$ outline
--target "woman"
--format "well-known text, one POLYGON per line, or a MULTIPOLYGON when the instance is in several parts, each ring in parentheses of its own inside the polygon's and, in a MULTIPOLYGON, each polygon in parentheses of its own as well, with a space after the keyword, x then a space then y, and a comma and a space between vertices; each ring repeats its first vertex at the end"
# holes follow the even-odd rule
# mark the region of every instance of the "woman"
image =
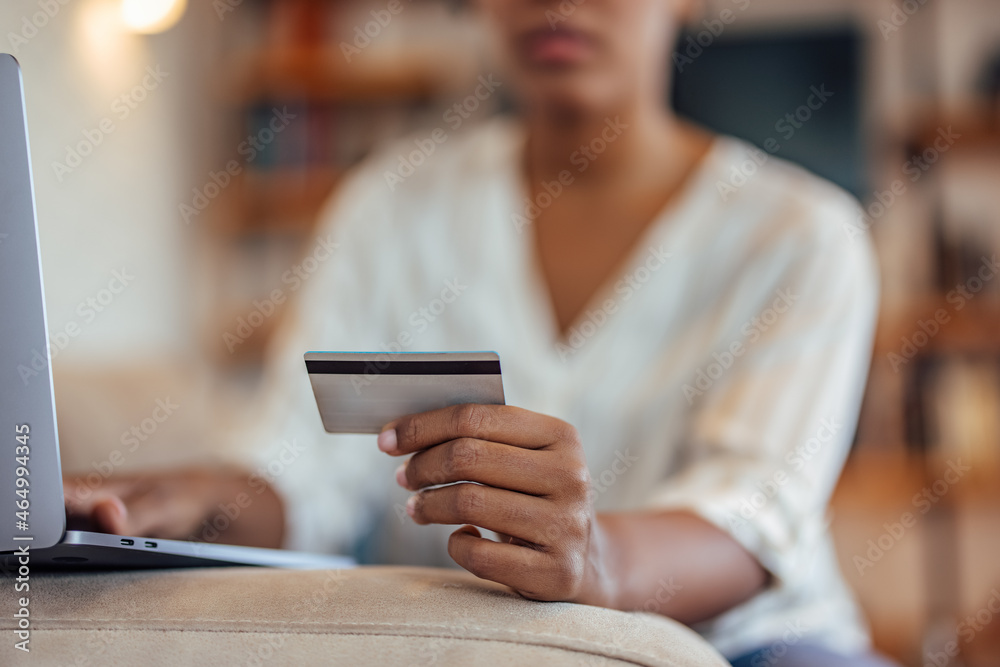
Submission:
POLYGON ((685 125, 663 107, 674 36, 691 0, 589 0, 575 4, 532 0, 481 0, 506 60, 497 84, 518 92, 522 122, 497 120, 453 135, 437 133, 434 152, 412 173, 398 168, 418 143, 409 142, 367 162, 340 190, 321 233, 339 249, 308 281, 298 299, 297 315, 276 347, 264 422, 253 436, 268 445, 257 473, 191 470, 111 483, 73 509, 113 532, 207 539, 214 510, 248 488, 253 501, 220 539, 235 543, 323 550, 350 549, 371 561, 458 565, 531 598, 658 612, 696 627, 737 665, 880 665, 868 651, 864 626, 839 574, 823 521, 825 506, 848 450, 868 364, 878 295, 873 259, 864 239, 849 241, 841 227, 856 220, 856 205, 846 194, 802 171, 772 159, 739 189, 720 190, 732 168, 748 160, 750 146, 685 125), (463 406, 403 418, 387 425, 377 440, 324 437, 300 357, 309 349, 406 350, 494 349, 500 353, 509 403, 527 407, 463 406), (473 526, 497 533, 492 541, 473 526))

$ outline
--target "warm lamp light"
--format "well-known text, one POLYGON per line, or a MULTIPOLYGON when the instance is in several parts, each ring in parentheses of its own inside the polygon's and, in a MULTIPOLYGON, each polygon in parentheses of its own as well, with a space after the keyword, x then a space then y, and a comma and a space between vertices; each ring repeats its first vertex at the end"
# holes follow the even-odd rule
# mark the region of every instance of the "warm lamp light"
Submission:
POLYGON ((127 27, 136 32, 148 34, 163 32, 174 26, 182 16, 186 7, 187 0, 121 0, 121 7, 122 19, 127 27))

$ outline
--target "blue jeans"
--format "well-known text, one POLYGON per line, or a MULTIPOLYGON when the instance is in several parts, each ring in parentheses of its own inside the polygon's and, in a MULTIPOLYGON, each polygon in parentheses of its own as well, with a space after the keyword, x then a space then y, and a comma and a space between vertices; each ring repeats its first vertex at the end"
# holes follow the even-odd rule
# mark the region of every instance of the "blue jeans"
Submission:
POLYGON ((778 647, 769 647, 755 651, 732 661, 733 667, 895 667, 894 663, 890 662, 874 653, 850 656, 833 653, 818 647, 805 645, 793 646, 782 645, 778 647))

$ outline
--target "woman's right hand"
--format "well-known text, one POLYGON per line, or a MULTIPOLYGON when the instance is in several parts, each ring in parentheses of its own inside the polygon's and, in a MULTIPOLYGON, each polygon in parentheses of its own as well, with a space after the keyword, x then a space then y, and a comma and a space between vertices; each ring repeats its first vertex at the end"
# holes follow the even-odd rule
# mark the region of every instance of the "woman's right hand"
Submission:
POLYGON ((231 469, 186 468, 170 471, 105 477, 95 484, 94 476, 68 476, 63 479, 68 529, 90 530, 115 534, 280 548, 284 529, 283 507, 279 496, 258 477, 252 480, 245 471, 231 469))

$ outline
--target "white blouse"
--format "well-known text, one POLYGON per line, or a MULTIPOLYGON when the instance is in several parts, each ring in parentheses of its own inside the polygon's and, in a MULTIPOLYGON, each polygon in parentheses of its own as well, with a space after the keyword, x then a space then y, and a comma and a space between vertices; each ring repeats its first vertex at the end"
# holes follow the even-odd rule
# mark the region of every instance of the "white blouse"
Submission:
MULTIPOLYGON (((579 429, 592 473, 597 510, 672 509, 692 511, 731 534, 773 574, 772 585, 753 599, 696 628, 729 657, 789 637, 845 651, 867 647, 867 631, 838 568, 827 531, 826 506, 851 443, 871 352, 878 293, 876 265, 868 241, 844 231, 859 218, 859 207, 846 192, 773 157, 731 189, 733 168, 749 170, 749 144, 719 137, 685 189, 650 226, 618 279, 608 282, 562 343, 535 254, 526 190, 519 172, 524 130, 509 120, 497 119, 448 139, 411 176, 387 177, 416 146, 411 139, 369 160, 348 178, 324 214, 317 250, 337 244, 329 260, 314 263, 295 299, 290 321, 273 347, 259 423, 253 430, 258 472, 272 482, 287 503, 287 548, 355 554, 366 562, 454 566, 445 548, 453 526, 415 526, 403 509, 408 493, 394 484, 393 471, 399 462, 376 450, 374 436, 335 436, 324 433, 301 357, 308 350, 407 351, 494 350, 500 354, 507 403, 564 419, 579 429)), ((646 609, 655 612, 668 595, 691 595, 667 574, 651 584, 646 609)))

